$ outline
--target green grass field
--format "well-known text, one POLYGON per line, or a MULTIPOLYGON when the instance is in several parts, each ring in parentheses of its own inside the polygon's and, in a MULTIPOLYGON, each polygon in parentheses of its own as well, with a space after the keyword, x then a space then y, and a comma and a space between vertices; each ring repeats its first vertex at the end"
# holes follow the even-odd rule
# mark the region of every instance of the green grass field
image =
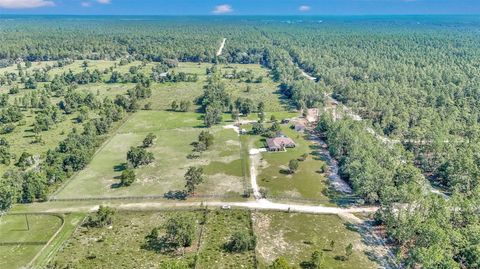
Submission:
POLYGON ((63 247, 49 264, 61 268, 149 268, 162 268, 161 264, 167 261, 182 260, 188 263, 192 263, 196 254, 201 226, 202 212, 182 211, 162 211, 160 212, 117 212, 113 218, 113 224, 111 228, 93 228, 79 227, 70 239, 65 243, 63 247), (191 217, 196 221, 197 233, 196 237, 191 247, 186 249, 184 258, 180 253, 160 253, 153 250, 145 249, 145 238, 153 228, 162 226, 167 219, 180 215, 187 215, 191 217))
POLYGON ((185 182, 183 177, 189 166, 205 166, 205 182, 199 186, 197 194, 215 194, 220 195, 232 193, 239 196, 244 191, 240 151, 240 143, 237 135, 233 130, 225 129, 221 126, 215 126, 209 130, 214 136, 214 145, 197 159, 188 159, 187 155, 191 153, 193 148, 190 144, 195 141, 202 130, 199 114, 174 112, 154 111, 139 111, 130 118, 106 144, 85 169, 73 178, 57 196, 57 198, 111 197, 128 196, 162 195, 169 191, 183 190, 185 182), (149 149, 155 156, 155 160, 152 164, 136 169, 137 180, 132 186, 119 188, 114 187, 119 181, 118 177, 122 166, 126 161, 126 154, 130 147, 140 145, 142 140, 150 131, 157 136, 156 144, 149 149))
POLYGON ((255 268, 254 258, 255 254, 253 250, 240 253, 233 253, 227 252, 224 248, 224 244, 228 242, 231 236, 236 232, 244 231, 249 232, 251 231, 250 222, 250 212, 241 210, 225 211, 215 210, 209 212, 207 216, 207 223, 204 232, 201 246, 199 251, 197 264, 196 268, 255 268))
POLYGON ((376 263, 368 259, 364 252, 365 248, 358 233, 351 229, 338 217, 333 215, 288 214, 283 212, 253 212, 238 210, 225 211, 219 210, 208 211, 204 223, 202 211, 144 211, 138 212, 120 211, 115 214, 111 228, 93 228, 79 227, 73 235, 59 249, 58 254, 50 260, 49 266, 76 268, 148 268, 157 267, 164 262, 174 260, 193 265, 197 255, 195 268, 255 268, 255 258, 260 268, 265 268, 274 260, 280 256, 285 257, 293 265, 300 269, 301 262, 308 260, 313 251, 317 250, 325 252, 324 268, 347 269, 362 268, 379 268, 376 263), (145 248, 145 237, 155 227, 161 227, 166 220, 177 215, 189 215, 197 222, 197 235, 191 247, 187 249, 183 258, 180 252, 162 253, 145 248), (251 213, 253 222, 253 230, 257 238, 256 250, 239 253, 227 253, 223 247, 233 233, 240 231, 251 231, 250 222, 251 213), (354 254, 346 261, 339 258, 345 255, 345 247, 351 242, 354 248, 354 254), (336 241, 332 250, 329 246, 332 240, 336 241))
POLYGON ((56 254, 62 247, 65 241, 68 240, 78 226, 84 218, 86 214, 84 213, 71 213, 63 215, 64 220, 64 224, 62 228, 51 243, 44 249, 38 257, 33 263, 33 266, 38 267, 45 267, 48 263, 56 254))
POLYGON ((254 229, 258 238, 257 251, 260 268, 265 268, 277 258, 283 256, 293 265, 300 267, 301 262, 308 261, 314 250, 323 251, 325 255, 324 268, 353 269, 361 268, 363 269, 380 267, 374 262, 369 260, 364 252, 365 248, 358 233, 349 229, 346 224, 338 216, 334 215, 289 214, 281 212, 257 212, 253 214, 254 229), (353 246, 353 255, 347 260, 343 261, 339 258, 345 255, 345 248, 350 242, 353 246), (335 242, 333 250, 329 247, 332 240, 335 242))
MULTIPOLYGON (((267 213, 253 213, 254 230, 258 238, 257 250, 234 254, 226 252, 223 247, 233 233, 243 230, 251 231, 251 212, 239 210, 226 211, 214 210, 208 212, 205 225, 201 224, 202 213, 190 211, 136 212, 117 212, 112 229, 97 229, 77 228, 85 214, 65 214, 65 225, 51 244, 40 253, 33 265, 38 267, 51 266, 78 268, 152 268, 170 260, 180 260, 192 264, 197 256, 196 268, 254 268, 258 259, 261 269, 279 256, 284 256, 296 266, 307 260, 315 249, 325 249, 331 240, 337 240, 334 250, 325 250, 327 268, 375 268, 363 253, 359 234, 348 229, 342 220, 336 216, 318 216, 301 214, 267 213), (187 213, 197 219, 198 237, 203 230, 201 241, 196 241, 183 258, 176 254, 161 254, 143 248, 144 238, 153 227, 160 226, 168 217, 187 213), (354 244, 355 254, 347 261, 338 260, 348 243, 354 244)), ((264 147, 264 139, 257 135, 239 135, 223 125, 232 124, 229 114, 223 114, 223 123, 208 129, 214 136, 214 145, 197 159, 186 158, 193 150, 192 144, 204 128, 202 114, 193 112, 200 107, 193 104, 187 113, 168 111, 173 100, 194 102, 202 93, 207 77, 205 70, 211 64, 180 63, 175 71, 199 75, 199 82, 163 83, 152 83, 152 98, 141 102, 151 104, 152 110, 141 110, 130 115, 125 123, 119 123, 85 169, 76 174, 53 197, 59 199, 159 196, 156 201, 176 202, 159 198, 167 192, 184 190, 184 175, 189 166, 204 167, 205 179, 196 190, 197 195, 214 195, 215 199, 239 200, 249 185, 249 149, 264 147), (126 164, 126 154, 130 147, 140 146, 147 133, 154 133, 157 137, 154 145, 148 149, 155 156, 155 161, 149 165, 135 169, 136 181, 130 187, 118 187, 119 177, 126 164)), ((282 131, 296 142, 297 147, 283 152, 261 154, 257 180, 260 187, 266 189, 268 198, 294 201, 309 199, 316 203, 331 205, 327 179, 318 171, 323 163, 316 153, 315 144, 303 134, 290 130, 289 125, 282 125, 282 131), (284 173, 289 161, 300 157, 306 152, 309 156, 301 163, 296 174, 284 173)), ((222 78, 233 101, 238 97, 249 97, 256 103, 265 101, 267 121, 273 114, 278 119, 298 117, 298 112, 290 112, 287 104, 281 99, 276 85, 270 78, 267 70, 258 65, 218 65, 222 73, 252 70, 256 76, 263 76, 262 83, 248 83, 222 78)), ((24 151, 41 156, 49 149, 55 148, 74 126, 79 127, 74 121, 77 115, 68 115, 63 122, 41 135, 46 138, 44 143, 31 144, 34 135, 30 130, 34 120, 34 111, 26 111, 25 123, 6 137, 17 155, 24 151)), ((23 242, 47 242, 60 227, 55 218, 40 219, 42 215, 31 215, 31 231, 17 230, 9 227, 21 227, 25 220, 23 215, 7 215, 0 219, 0 242, 19 239, 23 242)), ((0 268, 15 268, 27 265, 42 248, 42 244, 19 244, 14 247, 0 245, 1 256, 0 268)), ((134 84, 115 84, 97 83, 78 86, 77 91, 90 92, 101 98, 125 94, 134 84)), ((89 61, 88 70, 104 70, 116 65, 115 70, 124 73, 132 66, 140 66, 142 62, 133 62, 123 67, 112 61, 89 61)), ((97 201, 71 202, 50 202, 53 207, 64 209, 81 204, 88 210, 97 201)), ((69 71, 82 72, 82 60, 65 67, 51 69, 50 76, 69 71)), ((47 203, 31 207, 15 206, 14 212, 51 209, 47 203)), ((139 71, 148 74, 155 63, 149 63, 139 71)), ((27 90, 22 90, 12 98, 23 96, 27 90)), ((258 116, 254 113, 245 118, 255 120, 258 116)), ((52 62, 33 65, 40 68, 52 62)), ((59 99, 52 98, 52 103, 58 103, 59 99)), ((103 75, 105 81, 109 76, 109 72, 103 75)), ((7 91, 8 87, 2 87, 1 92, 7 91)), ((5 170, 7 166, 0 166, 0 171, 5 170)), ((250 125, 241 127, 249 130, 250 125)), ((192 201, 204 198, 196 197, 192 201)))
MULTIPOLYGON (((35 136, 32 130, 32 125, 35 120, 35 110, 30 109, 24 112, 25 118, 12 133, 5 135, 6 140, 10 142, 13 149, 12 164, 23 151, 43 157, 47 150, 55 148, 66 136, 73 127, 81 127, 74 122, 77 115, 65 115, 65 120, 59 123, 51 129, 40 134, 43 141, 39 143, 33 143, 35 136)), ((197 98, 203 93, 203 87, 207 81, 206 69, 212 64, 180 63, 178 67, 174 68, 174 72, 183 72, 199 75, 199 81, 194 83, 183 82, 179 83, 152 83, 152 97, 141 102, 142 104, 150 103, 152 110, 168 110, 173 100, 179 101, 186 100, 192 102, 191 111, 198 109, 197 105, 193 104, 197 98)), ((219 66, 223 73, 230 72, 234 68, 239 71, 252 70, 256 76, 264 76, 263 83, 244 83, 237 80, 223 79, 233 100, 239 97, 247 96, 256 102, 265 101, 267 111, 280 112, 284 110, 285 106, 277 93, 277 86, 268 76, 268 71, 259 65, 250 64, 246 65, 235 64, 229 65, 223 64, 219 66), (249 93, 244 92, 247 86, 252 87, 249 93)), ((135 85, 131 83, 119 83, 113 84, 99 83, 84 85, 79 85, 76 91, 93 93, 101 99, 106 97, 113 98, 119 94, 124 94, 135 85)), ((89 60, 87 69, 91 71, 97 69, 101 71, 111 68, 121 73, 126 73, 133 66, 142 66, 141 62, 135 61, 121 67, 118 61, 109 61, 101 60, 97 61, 89 60)), ((77 73, 84 71, 83 61, 75 61, 71 64, 63 67, 54 67, 48 73, 51 79, 56 75, 71 71, 77 73)), ((23 89, 23 85, 18 81, 13 84, 0 87, 0 93, 5 93, 16 84, 21 88, 20 92, 9 96, 9 103, 13 102, 32 90, 23 89)), ((55 62, 36 62, 28 69, 22 64, 23 68, 28 72, 48 66, 54 66, 55 62)), ((149 75, 155 63, 148 63, 139 70, 149 75)), ((0 73, 7 72, 18 72, 16 65, 0 69, 0 73)), ((5 165, 0 165, 0 173, 5 172, 9 167, 5 165)), ((52 104, 56 104, 62 99, 53 97, 51 99, 52 104)), ((102 75, 104 81, 108 80, 110 73, 102 75)), ((38 89, 42 89, 45 83, 38 83, 38 89)), ((172 121, 179 119, 174 117, 172 121)))
MULTIPOLYGON (((305 134, 297 132, 289 128, 291 124, 286 124, 282 126, 282 132, 293 140, 296 144, 296 148, 287 149, 286 152, 267 152, 261 153, 261 158, 259 163, 257 181, 260 187, 267 190, 267 196, 271 199, 282 198, 282 200, 309 199, 320 201, 324 204, 329 204, 328 181, 324 174, 319 172, 323 162, 317 155, 314 142, 308 139, 305 134), (293 174, 286 173, 289 161, 293 159, 298 159, 305 153, 309 154, 305 161, 299 161, 299 168, 297 172, 293 174)), ((254 135, 246 135, 244 141, 251 148, 260 148, 265 147, 265 138, 254 135)))
POLYGON ((35 142, 35 134, 32 130, 33 126, 32 126, 35 121, 35 114, 28 111, 25 113, 24 124, 18 125, 12 133, 2 135, 9 143, 13 154, 10 166, 7 166, 3 164, 0 165, 0 173, 4 173, 7 168, 12 166, 18 158, 23 152, 27 152, 33 155, 38 155, 42 157, 49 149, 53 149, 58 146, 59 142, 66 138, 69 132, 75 127, 81 130, 81 125, 76 123, 75 120, 77 116, 76 114, 70 115, 65 115, 65 118, 62 122, 58 123, 49 130, 40 133, 41 138, 41 142, 35 142))
MULTIPOLYGON (((23 111, 24 119, 18 123, 14 131, 10 133, 2 135, 9 142, 12 149, 12 162, 10 166, 0 164, 0 173, 3 174, 7 169, 13 165, 16 160, 24 151, 42 157, 50 149, 54 149, 67 135, 73 128, 81 129, 81 124, 77 124, 75 120, 78 114, 64 115, 64 120, 54 125, 50 130, 39 133, 42 142, 35 142, 35 134, 32 129, 38 109, 28 109, 23 111)), ((98 83, 78 86, 77 91, 82 92, 90 92, 98 96, 99 99, 106 97, 114 98, 117 94, 125 94, 129 88, 133 88, 135 84, 113 84, 98 83)), ((82 65, 83 61, 76 61, 72 64, 61 68, 57 67, 49 70, 50 80, 56 75, 71 70, 75 73, 83 71, 82 65)), ((29 89, 23 89, 23 85, 18 81, 11 86, 5 85, 0 88, 0 93, 8 93, 9 89, 18 84, 20 88, 20 92, 16 94, 9 94, 9 103, 13 104, 15 99, 19 99, 26 94, 33 91, 29 89)), ((99 69, 102 70, 116 64, 112 61, 89 61, 89 70, 99 69)), ((32 67, 25 70, 29 73, 34 71, 32 70, 43 68, 49 65, 53 66, 55 62, 50 62, 38 62, 32 63, 32 67)), ((129 66, 138 65, 142 62, 133 62, 127 65, 117 67, 116 70, 122 70, 127 73, 129 66)), ((0 69, 0 73, 7 72, 18 72, 16 65, 0 69)), ((52 97, 50 99, 52 105, 57 105, 62 98, 52 97)), ((44 83, 38 83, 37 89, 43 89, 44 83)), ((25 68, 24 64, 21 65, 25 68)))
MULTIPOLYGON (((259 65, 251 64, 242 65, 240 64, 232 64, 228 65, 218 65, 222 73, 229 72, 234 68, 240 71, 245 71, 250 70, 258 76, 264 76, 262 83, 247 83, 236 80, 223 78, 222 79, 226 86, 227 92, 231 94, 233 100, 239 97, 247 97, 251 99, 256 103, 263 101, 265 104, 265 110, 277 112, 285 110, 288 107, 280 97, 278 90, 278 85, 272 81, 268 74, 267 70, 259 65), (246 92, 247 86, 250 86, 251 90, 246 92)), ((169 109, 172 101, 176 100, 178 102, 185 100, 193 101, 203 94, 203 87, 207 82, 206 68, 211 67, 211 64, 185 63, 179 63, 178 67, 174 69, 176 73, 183 72, 191 74, 197 74, 200 79, 196 82, 164 83, 163 84, 155 83, 152 88, 152 96, 147 102, 151 102, 152 109, 163 110, 169 109)), ((192 111, 199 108, 196 104, 190 108, 192 111)))
POLYGON ((5 215, 0 218, 0 268, 19 268, 28 265, 35 256, 58 230, 62 225, 63 221, 61 217, 54 215, 42 215, 20 214, 18 215, 5 215))

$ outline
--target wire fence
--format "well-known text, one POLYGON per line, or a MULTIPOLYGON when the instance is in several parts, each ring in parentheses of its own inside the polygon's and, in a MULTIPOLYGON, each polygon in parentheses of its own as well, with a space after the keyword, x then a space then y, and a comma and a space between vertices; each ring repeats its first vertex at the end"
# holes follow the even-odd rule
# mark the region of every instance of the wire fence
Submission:
POLYGON ((0 246, 17 246, 21 245, 26 246, 40 246, 44 245, 48 243, 47 241, 18 241, 14 242, 0 242, 0 246))
POLYGON ((315 198, 307 198, 299 197, 287 196, 279 195, 276 195, 272 196, 268 196, 267 198, 271 200, 286 201, 294 202, 298 202, 305 203, 303 202, 323 204, 328 203, 333 203, 339 205, 346 205, 359 204, 363 203, 363 199, 359 197, 345 197, 325 198, 321 199, 315 198))
MULTIPOLYGON (((254 254, 253 257, 254 268, 259 269, 258 254, 256 246, 253 251, 254 254)), ((255 234, 254 225, 253 223, 252 212, 253 211, 249 210, 249 227, 251 231, 252 234, 255 234)))
POLYGON ((206 224, 207 226, 208 215, 210 211, 209 210, 205 208, 204 210, 203 208, 203 216, 202 223, 200 229, 199 237, 197 245, 197 249, 195 255, 194 265, 194 269, 197 269, 200 250, 202 243, 202 242, 204 235, 204 231, 206 224))
MULTIPOLYGON (((102 197, 88 197, 66 198, 52 198, 48 201, 59 202, 85 201, 104 201, 125 200, 163 200, 167 201, 178 200, 182 201, 182 200, 186 201, 187 197, 181 198, 170 198, 165 196, 165 195, 157 195, 135 196, 124 196, 102 197)), ((210 199, 224 199, 239 198, 243 197, 239 194, 208 194, 204 195, 192 195, 187 198, 210 199)))

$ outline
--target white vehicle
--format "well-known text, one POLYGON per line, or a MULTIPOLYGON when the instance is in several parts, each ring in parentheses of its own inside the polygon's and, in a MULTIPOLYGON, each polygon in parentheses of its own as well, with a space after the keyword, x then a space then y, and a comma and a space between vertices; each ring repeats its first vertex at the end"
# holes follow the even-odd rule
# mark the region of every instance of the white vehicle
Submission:
POLYGON ((225 210, 231 209, 231 206, 229 205, 222 205, 222 207, 221 208, 225 210))

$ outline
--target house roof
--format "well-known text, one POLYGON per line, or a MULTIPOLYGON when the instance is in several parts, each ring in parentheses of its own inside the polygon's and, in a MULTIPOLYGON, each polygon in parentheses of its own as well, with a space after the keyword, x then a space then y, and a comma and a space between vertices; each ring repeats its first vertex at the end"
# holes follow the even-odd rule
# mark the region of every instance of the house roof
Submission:
POLYGON ((291 139, 287 137, 277 137, 273 138, 269 138, 266 140, 268 148, 281 148, 288 145, 295 145, 294 141, 291 139))

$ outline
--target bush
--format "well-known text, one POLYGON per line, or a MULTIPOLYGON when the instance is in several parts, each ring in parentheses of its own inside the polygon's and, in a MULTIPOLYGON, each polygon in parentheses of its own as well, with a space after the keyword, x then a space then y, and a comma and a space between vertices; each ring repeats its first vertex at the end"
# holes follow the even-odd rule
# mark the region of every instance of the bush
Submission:
POLYGON ((18 167, 23 168, 30 166, 34 164, 33 156, 30 154, 26 152, 23 152, 18 161, 15 165, 18 167))
POLYGON ((129 151, 127 153, 127 161, 135 168, 136 168, 142 165, 146 165, 150 163, 154 160, 153 154, 149 152, 147 152, 144 148, 132 147, 131 147, 129 151))
POLYGON ((237 232, 230 237, 230 241, 225 244, 225 249, 230 252, 243 252, 254 249, 256 245, 256 236, 246 232, 237 232))
POLYGON ((14 124, 6 124, 2 126, 0 130, 0 134, 6 134, 10 133, 14 131, 16 127, 14 124))
POLYGON ((294 173, 298 170, 299 164, 298 160, 294 159, 290 160, 290 161, 288 165, 290 173, 294 173))
POLYGON ((303 154, 296 160, 301 161, 305 161, 307 159, 308 155, 309 154, 305 153, 303 154))
POLYGON ((143 147, 146 148, 147 148, 153 145, 154 144, 154 140, 158 137, 152 133, 149 133, 145 138, 143 141, 143 147))
POLYGON ((123 171, 121 175, 121 180, 120 184, 123 186, 129 186, 135 181, 136 177, 135 173, 133 169, 127 169, 123 171))
POLYGON ((115 213, 114 209, 111 208, 106 206, 100 206, 97 212, 93 214, 88 217, 86 222, 85 225, 89 227, 98 227, 96 228, 107 226, 105 225, 110 225, 114 222, 112 218, 115 213))
POLYGON ((196 232, 195 222, 192 218, 185 216, 179 216, 168 219, 164 226, 165 227, 159 227, 152 229, 149 235, 146 236, 146 246, 148 249, 160 251, 168 251, 180 248, 190 247, 192 243, 195 238, 195 230, 196 232), (162 237, 160 234, 160 229, 165 230, 165 233, 162 237))

